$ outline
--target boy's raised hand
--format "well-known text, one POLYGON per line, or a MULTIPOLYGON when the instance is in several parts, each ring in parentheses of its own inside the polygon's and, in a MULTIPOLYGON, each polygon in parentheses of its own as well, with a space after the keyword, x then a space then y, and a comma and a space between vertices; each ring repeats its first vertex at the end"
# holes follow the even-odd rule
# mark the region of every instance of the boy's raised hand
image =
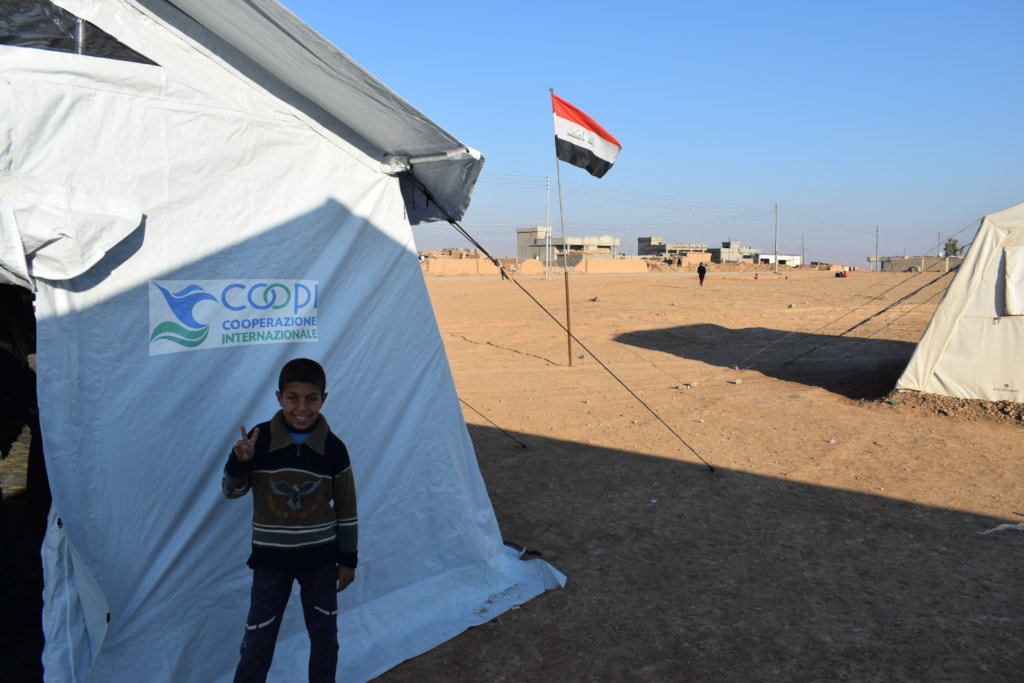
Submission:
POLYGON ((253 458, 255 445, 256 440, 259 434, 259 427, 255 428, 251 437, 248 437, 246 429, 244 425, 240 425, 241 434, 242 438, 233 446, 233 453, 235 457, 239 462, 244 463, 249 461, 253 458))

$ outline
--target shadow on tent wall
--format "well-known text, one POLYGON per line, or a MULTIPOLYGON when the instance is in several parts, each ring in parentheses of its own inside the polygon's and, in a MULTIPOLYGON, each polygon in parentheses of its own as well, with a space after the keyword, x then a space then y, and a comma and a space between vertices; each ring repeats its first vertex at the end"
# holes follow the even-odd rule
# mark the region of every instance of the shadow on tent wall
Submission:
POLYGON ((442 670, 448 680, 495 680, 514 668, 520 680, 549 680, 566 671, 581 680, 880 680, 1014 680, 1024 662, 1019 643, 1020 606, 1024 585, 1011 579, 1021 558, 1019 531, 980 534, 1006 520, 728 469, 711 473, 699 464, 519 433, 525 449, 490 427, 468 426, 504 539, 537 551, 569 577, 566 586, 487 626, 473 629, 382 676, 384 682, 424 680, 442 670))
POLYGON ((726 368, 750 369, 781 380, 817 386, 853 399, 878 398, 891 390, 911 357, 916 343, 858 337, 845 337, 762 328, 732 329, 713 324, 696 324, 670 328, 636 331, 617 336, 614 341, 646 349, 670 353, 680 357, 726 368))
MULTIPOLYGON (((160 271, 157 259, 145 279, 205 279, 237 277, 240 271, 280 274, 283 253, 300 254, 288 268, 304 276, 306 270, 317 269, 319 280, 347 283, 357 280, 366 268, 376 267, 385 278, 391 268, 411 272, 409 280, 423 289, 403 298, 404 305, 412 307, 428 300, 414 253, 365 218, 349 224, 352 213, 337 201, 329 199, 313 209, 238 244, 171 270, 160 271), (348 248, 334 253, 324 250, 326 236, 341 235, 348 248)), ((40 452, 28 462, 27 488, 4 496, 0 516, 0 681, 42 680, 42 570, 39 553, 49 504, 49 482, 56 491, 81 486, 80 482, 57 469, 48 483, 42 465, 41 442, 34 438, 31 453, 40 452)), ((90 329, 117 329, 143 340, 126 354, 103 356, 94 362, 102 366, 94 371, 102 378, 93 389, 95 402, 111 402, 129 386, 133 396, 166 396, 159 379, 139 373, 139 363, 151 361, 145 342, 149 336, 147 281, 85 307, 75 315, 80 332, 70 343, 91 344, 90 329)), ((71 292, 87 292, 103 284, 142 251, 153 221, 146 219, 90 269, 76 278, 48 284, 53 288, 71 292)), ((224 376, 224 355, 210 349, 189 356, 194 379, 224 376)), ((188 496, 169 494, 160 500, 170 519, 182 519, 182 510, 195 504, 188 496)), ((12 286, 7 290, 18 302, 34 338, 36 324, 30 298, 23 302, 22 289, 12 286)), ((371 303, 379 303, 380 295, 374 287, 335 286, 347 297, 363 296, 371 303)), ((113 570, 152 558, 134 554, 108 554, 113 570)), ((304 348, 291 343, 270 347, 252 346, 252 352, 268 348, 285 360, 304 348)), ((203 439, 224 439, 220 431, 201 429, 203 439)), ((252 371, 275 375, 282 361, 252 371)), ((32 411, 35 415, 35 373, 30 373, 32 411)), ((235 418, 226 407, 224 416, 214 415, 218 421, 232 423, 235 418)), ((216 469, 230 446, 223 447, 212 460, 216 469)), ((61 421, 64 415, 42 414, 44 429, 48 420, 61 421)), ((348 374, 375 372, 358 363, 348 374)), ((1 384, 6 398, 13 393, 13 383, 1 384)), ((168 415, 179 414, 180 403, 167 407, 168 415)), ((342 353, 326 347, 320 350, 322 355, 342 353)), ((54 320, 40 320, 38 325, 54 327, 54 320)), ((180 401, 194 401, 192 396, 181 393, 180 401)), ((155 357, 166 364, 168 356, 155 357)), ((272 397, 270 382, 265 392, 272 397)), ((10 379, 5 366, 4 379, 10 379)), ((400 306, 397 315, 406 313, 400 306)))

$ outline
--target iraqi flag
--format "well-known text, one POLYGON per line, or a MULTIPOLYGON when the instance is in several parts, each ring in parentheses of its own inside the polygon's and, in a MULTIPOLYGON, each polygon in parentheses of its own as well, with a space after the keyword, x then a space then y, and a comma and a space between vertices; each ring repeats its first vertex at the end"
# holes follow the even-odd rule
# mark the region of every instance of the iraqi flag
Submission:
POLYGON ((593 176, 601 178, 611 167, 622 147, 617 140, 586 114, 571 104, 551 93, 554 117, 556 153, 557 159, 585 169, 593 176))

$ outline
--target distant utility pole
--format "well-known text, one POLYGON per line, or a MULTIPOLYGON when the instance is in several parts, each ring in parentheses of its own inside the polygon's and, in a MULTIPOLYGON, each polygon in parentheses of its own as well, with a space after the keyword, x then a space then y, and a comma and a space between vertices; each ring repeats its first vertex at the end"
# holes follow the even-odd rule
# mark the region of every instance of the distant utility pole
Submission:
POLYGON ((778 206, 777 202, 774 206, 775 214, 775 233, 774 256, 774 271, 777 275, 778 271, 778 228, 779 224, 778 215, 778 206))
POLYGON ((801 237, 801 261, 800 265, 806 265, 805 257, 804 240, 804 235, 802 232, 801 237))
POLYGON ((880 269, 878 260, 879 254, 879 227, 876 223, 876 233, 875 256, 875 264, 872 270, 876 270, 880 269))
POLYGON ((551 249, 551 233, 550 210, 550 175, 546 176, 546 221, 545 250, 545 273, 544 278, 546 281, 549 277, 549 273, 551 249))

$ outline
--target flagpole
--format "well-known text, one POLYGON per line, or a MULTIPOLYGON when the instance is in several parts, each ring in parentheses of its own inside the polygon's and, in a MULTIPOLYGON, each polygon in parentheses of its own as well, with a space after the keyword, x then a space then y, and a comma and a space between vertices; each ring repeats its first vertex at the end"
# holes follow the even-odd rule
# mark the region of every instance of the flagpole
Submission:
MULTIPOLYGON (((568 349, 568 366, 573 367, 572 352, 572 341, 570 307, 570 300, 568 270, 568 247, 565 236, 564 223, 564 216, 562 196, 562 189, 560 175, 560 163, 557 156, 557 144, 556 147, 556 171, 558 188, 559 208, 562 240, 564 287, 565 285, 566 317, 567 343, 568 349)), ((549 92, 553 95, 553 88, 549 88, 549 92)), ((557 128, 555 128, 555 133, 557 137, 557 128)))

